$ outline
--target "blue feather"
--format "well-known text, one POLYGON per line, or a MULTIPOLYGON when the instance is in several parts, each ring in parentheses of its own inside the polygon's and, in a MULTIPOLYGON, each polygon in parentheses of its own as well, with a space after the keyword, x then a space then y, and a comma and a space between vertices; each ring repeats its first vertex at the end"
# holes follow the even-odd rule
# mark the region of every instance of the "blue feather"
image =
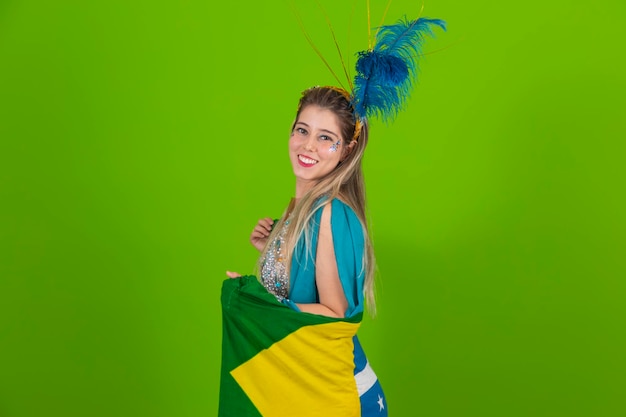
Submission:
POLYGON ((421 56, 421 46, 427 36, 434 36, 431 26, 438 26, 445 30, 446 26, 444 20, 421 18, 413 21, 401 20, 393 25, 381 26, 376 37, 376 43, 372 50, 359 52, 356 67, 356 73, 353 92, 353 105, 358 116, 362 118, 367 117, 377 116, 386 121, 392 120, 405 105, 418 72, 418 60, 421 56))

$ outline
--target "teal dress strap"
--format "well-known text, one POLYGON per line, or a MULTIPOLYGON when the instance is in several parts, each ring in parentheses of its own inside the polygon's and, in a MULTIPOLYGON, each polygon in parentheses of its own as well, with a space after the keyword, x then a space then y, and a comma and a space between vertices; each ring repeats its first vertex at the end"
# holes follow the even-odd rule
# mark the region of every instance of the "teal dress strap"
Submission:
MULTIPOLYGON (((350 317, 363 312, 363 291, 365 272, 363 265, 364 247, 364 238, 362 225, 355 213, 349 206, 338 199, 333 199, 331 203, 331 229, 335 255, 339 276, 348 305, 345 317, 350 317)), ((315 262, 320 223, 323 207, 315 212, 309 225, 311 233, 311 250, 307 251, 304 235, 301 237, 296 246, 292 260, 290 274, 290 300, 296 303, 318 303, 319 299, 315 279, 315 262)))

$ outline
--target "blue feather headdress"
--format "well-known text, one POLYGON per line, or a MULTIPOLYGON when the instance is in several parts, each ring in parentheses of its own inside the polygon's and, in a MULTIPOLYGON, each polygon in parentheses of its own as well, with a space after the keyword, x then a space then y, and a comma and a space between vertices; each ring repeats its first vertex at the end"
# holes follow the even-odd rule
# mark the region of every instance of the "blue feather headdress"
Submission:
POLYGON ((379 28, 373 48, 358 53, 352 96, 352 101, 357 117, 361 119, 377 116, 386 122, 392 120, 404 106, 408 98, 418 71, 418 60, 422 55, 421 48, 426 36, 433 36, 432 27, 437 25, 445 31, 446 27, 444 20, 420 18, 413 21, 404 19, 393 25, 386 25, 379 28))
MULTIPOLYGON (((401 19, 394 25, 381 25, 377 30, 374 45, 370 45, 369 50, 357 52, 356 73, 354 79, 350 79, 343 57, 329 18, 322 9, 339 55, 351 91, 346 90, 337 75, 308 35, 297 13, 298 22, 307 40, 342 87, 330 87, 344 95, 354 108, 356 126, 353 138, 357 138, 366 119, 375 116, 386 122, 391 121, 405 106, 418 73, 418 61, 423 56, 421 48, 427 36, 434 36, 433 27, 439 27, 446 31, 446 23, 441 19, 420 18, 413 20, 401 19)), ((368 3, 368 28, 369 26, 369 1, 368 3)), ((385 12, 385 16, 390 4, 389 0, 385 12)))

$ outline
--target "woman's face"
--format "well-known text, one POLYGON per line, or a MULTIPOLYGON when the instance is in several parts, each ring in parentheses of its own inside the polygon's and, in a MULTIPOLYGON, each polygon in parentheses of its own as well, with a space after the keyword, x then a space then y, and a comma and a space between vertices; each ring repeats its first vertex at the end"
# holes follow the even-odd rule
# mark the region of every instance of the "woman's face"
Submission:
POLYGON ((339 124, 334 113, 329 110, 321 108, 315 105, 310 105, 302 109, 296 122, 289 141, 289 153, 290 159, 296 179, 296 197, 301 197, 306 191, 337 166, 340 161, 344 145, 339 124))

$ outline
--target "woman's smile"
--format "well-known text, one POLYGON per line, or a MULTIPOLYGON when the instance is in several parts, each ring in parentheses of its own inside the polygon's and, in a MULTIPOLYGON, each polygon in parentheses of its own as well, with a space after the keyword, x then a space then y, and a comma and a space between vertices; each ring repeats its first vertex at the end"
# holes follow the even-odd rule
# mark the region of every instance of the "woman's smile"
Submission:
POLYGON ((306 167, 311 167, 315 165, 318 161, 301 154, 299 155, 298 156, 298 161, 301 166, 306 167))

